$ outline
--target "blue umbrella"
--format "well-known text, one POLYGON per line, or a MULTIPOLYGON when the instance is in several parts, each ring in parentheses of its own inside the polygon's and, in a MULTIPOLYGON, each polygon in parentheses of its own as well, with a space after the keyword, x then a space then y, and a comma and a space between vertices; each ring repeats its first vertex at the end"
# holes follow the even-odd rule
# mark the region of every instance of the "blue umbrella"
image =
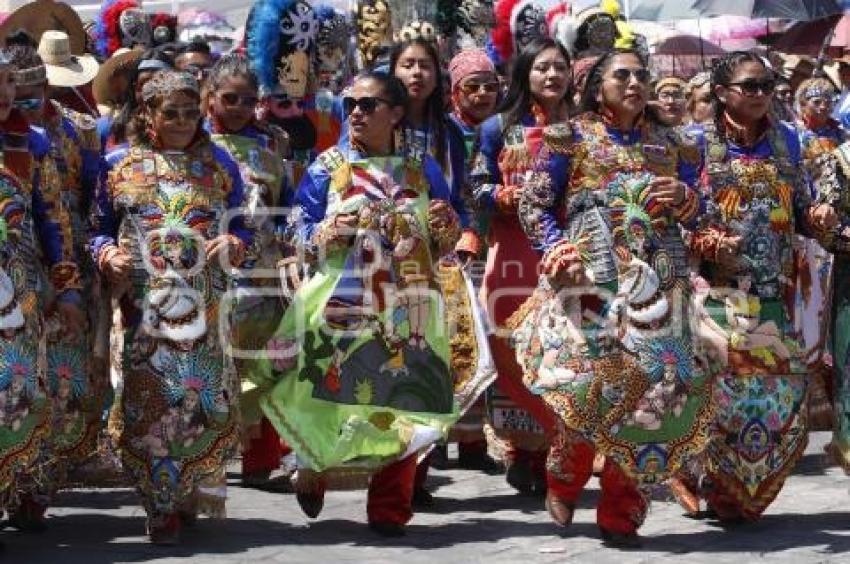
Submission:
POLYGON ((702 16, 701 12, 691 7, 687 1, 655 0, 632 0, 625 3, 626 12, 626 16, 630 19, 649 21, 674 21, 686 19, 696 19, 702 16))
POLYGON ((844 12, 840 0, 697 0, 690 6, 704 15, 736 15, 757 18, 779 18, 800 21, 813 20, 844 12))

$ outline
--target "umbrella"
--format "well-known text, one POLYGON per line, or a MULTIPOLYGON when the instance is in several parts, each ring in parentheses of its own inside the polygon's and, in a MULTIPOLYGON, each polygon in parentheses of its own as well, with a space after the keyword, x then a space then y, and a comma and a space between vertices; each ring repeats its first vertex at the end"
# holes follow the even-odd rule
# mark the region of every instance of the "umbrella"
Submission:
POLYGON ((706 15, 735 15, 747 17, 780 18, 801 21, 808 21, 842 13, 843 9, 837 0, 696 0, 691 7, 706 15))
POLYGON ((774 44, 774 49, 781 52, 800 55, 818 56, 822 48, 825 38, 834 29, 834 34, 829 46, 841 49, 843 47, 850 48, 850 16, 831 16, 831 17, 809 22, 799 22, 790 27, 774 44))
POLYGON ((654 55, 686 55, 717 56, 727 53, 725 49, 718 45, 696 36, 686 35, 676 35, 667 38, 657 45, 654 51, 654 55))
POLYGON ((626 3, 628 10, 626 16, 631 19, 654 21, 673 21, 685 19, 692 19, 701 17, 701 13, 689 6, 686 0, 677 1, 663 0, 634 0, 630 3, 626 3))
POLYGON ((732 39, 746 39, 762 37, 769 34, 774 26, 765 18, 753 18, 738 16, 718 16, 691 20, 682 20, 675 24, 676 30, 682 33, 703 37, 713 42, 721 42, 732 39))
POLYGON ((696 36, 686 35, 674 35, 663 40, 654 49, 651 60, 651 64, 656 74, 661 76, 670 75, 689 77, 705 69, 707 64, 713 59, 726 53, 725 49, 718 45, 696 36))

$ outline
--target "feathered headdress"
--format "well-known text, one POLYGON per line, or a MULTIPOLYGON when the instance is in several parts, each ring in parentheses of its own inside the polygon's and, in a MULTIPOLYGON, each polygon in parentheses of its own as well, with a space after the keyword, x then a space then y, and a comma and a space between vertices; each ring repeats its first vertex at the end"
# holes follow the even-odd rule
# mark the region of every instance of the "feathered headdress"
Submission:
POLYGON ((550 37, 557 41, 569 51, 572 51, 572 45, 575 40, 575 34, 576 30, 571 17, 571 6, 565 2, 548 11, 546 16, 547 26, 550 37))
POLYGON ((492 44, 502 62, 509 61, 520 49, 522 44, 530 41, 532 35, 542 37, 547 37, 545 17, 543 10, 531 0, 499 0, 494 7, 496 23, 491 35, 492 44), (533 26, 519 27, 519 18, 530 14, 539 21, 533 26))
POLYGON ((102 6, 96 20, 94 33, 96 50, 98 55, 105 59, 111 57, 113 53, 122 47, 121 41, 120 20, 121 13, 128 9, 141 9, 141 5, 135 0, 107 0, 102 6))
POLYGON ((320 5, 315 8, 315 12, 319 23, 318 32, 316 38, 317 45, 337 48, 347 51, 350 40, 350 31, 348 22, 344 14, 327 5, 320 5))
POLYGON ((302 0, 259 0, 252 9, 246 25, 246 43, 248 56, 258 77, 261 89, 266 92, 274 92, 278 79, 277 67, 283 55, 299 50, 312 54, 319 25, 316 14, 310 5, 302 0), (281 21, 288 15, 294 27, 284 29, 281 21))
POLYGON ((160 45, 177 40, 177 35, 178 17, 167 13, 155 13, 151 15, 151 27, 153 31, 153 40, 155 45, 160 45))

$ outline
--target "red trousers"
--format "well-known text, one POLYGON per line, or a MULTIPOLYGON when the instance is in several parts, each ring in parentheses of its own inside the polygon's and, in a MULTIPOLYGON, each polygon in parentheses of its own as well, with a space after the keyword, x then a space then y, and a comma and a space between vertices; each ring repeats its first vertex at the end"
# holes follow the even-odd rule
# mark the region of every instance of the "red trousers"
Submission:
POLYGON ((388 523, 404 525, 412 518, 412 500, 417 471, 417 456, 414 454, 391 464, 383 468, 372 476, 368 491, 367 502, 367 515, 369 523, 388 523))
MULTIPOLYGON (((628 477, 616 463, 607 457, 600 479, 601 494, 597 508, 597 523, 600 528, 613 533, 626 534, 635 533, 644 520, 649 505, 639 491, 634 481, 628 477)), ((551 446, 548 462, 547 483, 549 492, 566 503, 574 505, 592 474, 595 451, 592 444, 581 438, 558 435, 551 446)))
POLYGON ((242 461, 242 476, 264 472, 272 472, 280 467, 281 458, 290 453, 291 449, 282 442, 278 434, 268 419, 263 417, 260 426, 260 435, 251 438, 247 449, 243 452, 242 461))

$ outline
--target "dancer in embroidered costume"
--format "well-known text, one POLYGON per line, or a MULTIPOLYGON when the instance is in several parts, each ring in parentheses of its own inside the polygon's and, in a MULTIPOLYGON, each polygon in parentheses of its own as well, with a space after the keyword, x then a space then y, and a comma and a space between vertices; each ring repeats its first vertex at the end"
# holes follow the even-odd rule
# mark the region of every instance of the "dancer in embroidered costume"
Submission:
POLYGON ((551 429, 555 422, 554 416, 539 398, 532 395, 522 383, 522 373, 503 331, 506 321, 532 293, 538 282, 538 255, 531 246, 520 224, 517 205, 542 144, 544 126, 566 120, 571 96, 569 85, 569 56, 559 44, 547 39, 533 42, 516 58, 510 88, 499 114, 481 124, 480 146, 473 161, 470 177, 473 194, 479 207, 490 215, 487 237, 488 250, 482 297, 491 325, 499 332, 489 340, 498 371, 497 390, 490 402, 491 422, 494 432, 504 444, 504 458, 508 466, 507 481, 523 493, 541 492, 546 489, 545 460, 548 443, 543 428, 551 429))
MULTIPOLYGON (((284 161, 289 149, 288 135, 276 126, 264 124, 255 119, 255 109, 258 103, 258 83, 244 55, 228 54, 219 59, 210 73, 206 104, 212 141, 227 151, 239 165, 243 180, 245 200, 242 204, 247 226, 253 230, 253 240, 240 267, 237 282, 237 304, 234 312, 235 336, 234 356, 241 376, 245 374, 274 331, 283 313, 284 304, 278 276, 278 261, 284 257, 281 236, 284 225, 281 208, 292 203, 285 179, 284 161)), ((245 378, 241 406, 243 434, 247 442, 242 458, 243 485, 264 485, 271 472, 279 467, 282 456, 288 453, 270 423, 261 416, 254 386, 245 378)))
POLYGON ((850 274, 850 263, 847 258, 850 251, 850 175, 850 142, 845 142, 821 159, 823 167, 816 185, 817 202, 834 206, 840 216, 839 224, 820 238, 824 248, 833 254, 832 285, 833 290, 829 324, 830 346, 834 364, 834 376, 830 383, 834 399, 833 438, 827 449, 834 460, 850 475, 850 292, 845 284, 838 284, 838 280, 846 280, 845 275, 850 274))
POLYGON ((41 262, 43 256, 48 279, 56 296, 55 304, 63 330, 70 333, 85 325, 85 317, 79 306, 81 302, 79 270, 75 261, 69 221, 61 208, 60 176, 49 154, 50 142, 46 137, 29 126, 25 116, 13 103, 15 96, 15 67, 11 64, 12 52, 8 48, 0 51, 0 135, 3 149, 0 170, 0 317, 0 435, 0 506, 10 512, 12 524, 23 530, 39 530, 44 528, 43 517, 47 499, 38 497, 42 485, 49 483, 50 475, 43 453, 50 435, 52 406, 43 345, 45 336, 43 314, 47 307, 41 262), (38 250, 35 235, 43 246, 38 250))
POLYGON ((295 484, 299 502, 307 515, 315 518, 321 510, 325 490, 345 479, 372 474, 367 507, 370 526, 381 534, 399 536, 410 517, 418 451, 446 435, 449 426, 456 421, 461 407, 453 396, 453 379, 462 364, 476 358, 476 351, 450 344, 448 329, 453 322, 468 328, 462 340, 475 344, 471 329, 455 312, 472 319, 470 309, 450 300, 465 296, 462 280, 450 275, 452 262, 438 259, 452 254, 460 234, 460 222, 449 201, 451 195, 438 163, 425 153, 419 161, 393 148, 394 128, 401 124, 406 104, 405 88, 396 78, 375 72, 357 78, 343 103, 349 118, 350 142, 325 152, 309 169, 295 197, 303 215, 297 242, 309 251, 317 272, 300 287, 274 338, 268 344, 268 361, 251 375, 258 384, 271 389, 260 401, 266 414, 300 458, 295 484), (454 305, 442 311, 444 299, 454 305))
MULTIPOLYGON (((467 149, 467 162, 471 163, 472 153, 480 124, 495 113, 499 91, 499 83, 494 66, 483 49, 467 49, 460 52, 451 60, 449 67, 451 90, 452 112, 449 117, 463 131, 467 149)), ((494 468, 494 464, 487 454, 487 444, 484 433, 485 400, 482 396, 469 410, 452 430, 450 437, 458 442, 458 463, 461 468, 482 469, 486 470, 494 468)), ((479 233, 487 232, 485 222, 478 218, 477 228, 479 233)))
POLYGON ((252 240, 239 215, 227 223, 226 212, 244 204, 243 185, 237 165, 224 150, 212 144, 201 126, 199 86, 190 74, 162 70, 146 83, 142 91, 142 113, 136 117, 129 148, 110 154, 112 168, 107 183, 98 194, 95 234, 91 242, 92 256, 119 296, 123 331, 122 460, 141 497, 148 519, 148 530, 153 543, 177 543, 181 524, 192 521, 199 512, 224 516, 225 464, 237 445, 239 383, 232 361, 223 348, 230 343, 230 335, 221 334, 219 321, 231 266, 240 265, 252 240))
POLYGON ((807 429, 806 408, 806 367, 799 342, 793 338, 792 313, 794 298, 792 241, 795 234, 810 235, 830 229, 837 223, 834 209, 826 204, 812 205, 797 134, 788 124, 772 122, 768 112, 776 80, 759 55, 739 51, 720 58, 711 73, 716 112, 715 123, 690 130, 701 149, 704 171, 700 183, 708 205, 692 235, 692 251, 704 261, 700 273, 711 286, 704 290, 700 336, 713 351, 722 373, 715 381, 713 394, 718 408, 707 453, 705 493, 710 508, 724 521, 756 520, 771 503, 805 449, 807 429))
MULTIPOLYGON (((827 430, 831 428, 833 416, 831 391, 832 363, 827 345, 828 301, 832 293, 831 286, 832 257, 816 240, 798 237, 795 243, 795 264, 797 271, 797 295, 793 315, 794 329, 804 346, 803 357, 809 367, 810 379, 808 404, 810 428, 814 430, 827 430)), ((830 81, 824 78, 814 78, 803 81, 798 88, 796 96, 800 119, 797 126, 800 137, 804 170, 816 188, 826 159, 846 138, 838 123, 831 116, 837 92, 830 81)))
POLYGON ((553 154, 534 173, 521 199, 519 217, 535 249, 543 252, 541 285, 533 298, 508 322, 515 329, 513 340, 527 386, 558 414, 562 422, 550 453, 547 507, 557 525, 569 525, 577 499, 591 475, 595 449, 606 456, 600 479, 602 493, 597 510, 597 522, 605 539, 616 545, 634 546, 647 509, 647 495, 638 488, 658 485, 707 442, 706 425, 711 419, 707 368, 695 359, 687 322, 688 267, 680 226, 693 224, 701 206, 694 188, 698 164, 696 148, 684 145, 679 135, 648 112, 649 76, 645 61, 635 51, 606 52, 589 71, 578 118, 545 129, 545 150, 553 154), (566 172, 554 163, 566 161, 566 172))
MULTIPOLYGON (((73 258, 80 266, 81 305, 87 313, 86 325, 73 333, 66 333, 57 312, 53 312, 46 317, 47 373, 49 396, 53 404, 53 431, 49 439, 50 448, 43 450, 43 464, 49 471, 44 482, 37 484, 27 505, 32 511, 32 515, 18 515, 21 527, 41 527, 38 516, 48 504, 55 491, 66 483, 68 471, 84 462, 94 453, 102 423, 102 414, 108 392, 108 348, 94 350, 93 329, 98 327, 99 293, 94 280, 94 271, 85 251, 88 236, 85 221, 100 173, 100 159, 94 119, 67 109, 47 98, 48 69, 33 47, 18 45, 8 48, 12 63, 17 67, 16 103, 30 123, 44 133, 50 144, 49 154, 58 171, 63 210, 68 212, 70 222, 62 236, 73 242, 73 258)), ((42 35, 42 47, 47 54, 55 52, 54 43, 57 39, 68 46, 68 34, 50 31, 42 35)), ((95 63, 89 70, 89 81, 98 68, 95 63)))

